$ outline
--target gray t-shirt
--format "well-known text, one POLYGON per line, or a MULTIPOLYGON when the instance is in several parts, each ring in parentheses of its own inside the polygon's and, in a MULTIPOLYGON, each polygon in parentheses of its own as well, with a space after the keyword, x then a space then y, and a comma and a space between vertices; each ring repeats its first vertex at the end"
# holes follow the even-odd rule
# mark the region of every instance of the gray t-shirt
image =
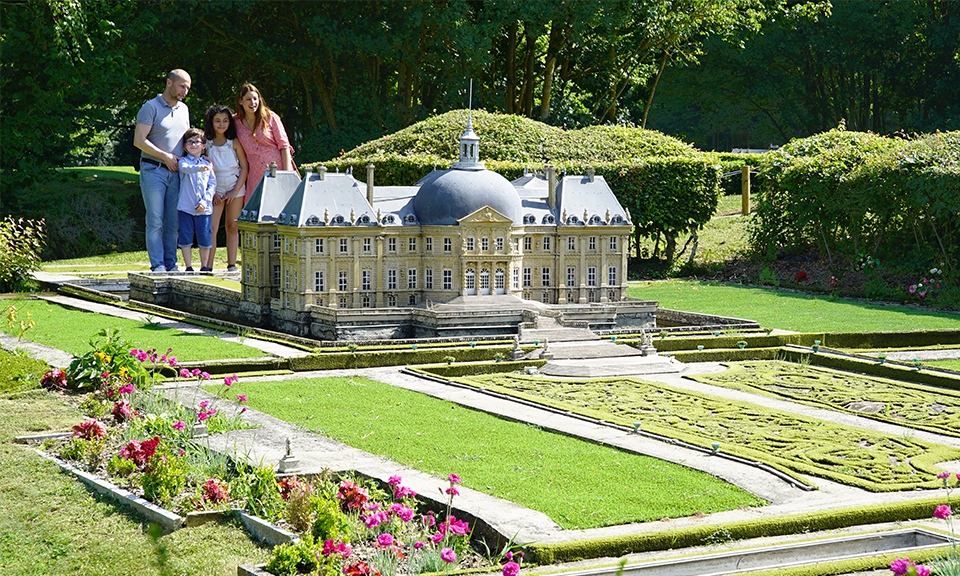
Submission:
MULTIPOLYGON (((158 94, 155 98, 146 102, 138 112, 136 120, 137 124, 149 124, 151 128, 146 139, 162 150, 173 154, 179 158, 183 156, 183 148, 182 141, 184 133, 190 128, 189 112, 187 106, 180 101, 173 108, 158 94)), ((145 152, 141 152, 141 157, 156 160, 145 152)))

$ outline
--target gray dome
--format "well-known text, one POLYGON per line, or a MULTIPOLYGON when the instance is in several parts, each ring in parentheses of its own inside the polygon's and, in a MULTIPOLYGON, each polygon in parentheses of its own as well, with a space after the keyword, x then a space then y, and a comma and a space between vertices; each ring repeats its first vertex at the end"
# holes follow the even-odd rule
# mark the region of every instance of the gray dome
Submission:
POLYGON ((434 171, 422 179, 420 188, 414 199, 414 210, 421 225, 454 225, 460 219, 484 207, 488 206, 517 223, 521 221, 521 200, 515 187, 505 178, 498 173, 487 170, 463 170, 453 169, 443 171, 434 171))

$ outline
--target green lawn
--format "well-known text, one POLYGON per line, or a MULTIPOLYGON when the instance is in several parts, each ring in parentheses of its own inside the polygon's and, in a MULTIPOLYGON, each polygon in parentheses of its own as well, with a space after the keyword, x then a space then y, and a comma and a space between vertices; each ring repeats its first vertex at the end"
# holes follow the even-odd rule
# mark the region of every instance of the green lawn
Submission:
POLYGON ((13 443, 14 436, 68 428, 82 420, 81 415, 57 397, 37 388, 35 378, 28 385, 17 377, 22 374, 41 375, 46 367, 35 361, 0 351, 0 511, 0 573, 21 576, 159 576, 175 574, 181 576, 235 575, 237 565, 265 562, 270 550, 255 543, 242 528, 228 524, 211 524, 170 533, 153 541, 142 519, 89 491, 71 475, 61 472, 59 467, 38 455, 29 447, 13 443), (160 566, 160 549, 166 550, 166 566, 160 566))
POLYGON ((736 317, 755 320, 765 327, 804 332, 848 332, 865 331, 869 332, 932 329, 960 329, 960 313, 924 310, 907 306, 864 302, 856 300, 778 290, 770 288, 681 280, 631 283, 628 296, 659 301, 661 307, 666 308, 736 317))
MULTIPOLYGON (((263 357, 264 353, 257 349, 207 336, 187 333, 174 329, 149 324, 145 313, 143 322, 66 308, 40 300, 1 300, 0 305, 2 309, 11 304, 17 307, 20 319, 25 319, 28 311, 36 325, 25 333, 24 339, 60 349, 75 355, 80 355, 90 350, 89 341, 102 329, 120 328, 123 337, 132 343, 133 348, 166 350, 170 347, 180 362, 222 359, 263 357)), ((17 335, 5 322, 0 322, 0 330, 17 335)))
POLYGON ((758 504, 755 496, 704 473, 648 457, 636 455, 562 435, 546 432, 536 427, 502 419, 444 401, 362 378, 323 378, 264 383, 244 382, 251 407, 363 450, 444 478, 451 472, 462 476, 467 486, 542 512, 567 529, 588 528, 687 516, 699 511, 707 513, 758 504))

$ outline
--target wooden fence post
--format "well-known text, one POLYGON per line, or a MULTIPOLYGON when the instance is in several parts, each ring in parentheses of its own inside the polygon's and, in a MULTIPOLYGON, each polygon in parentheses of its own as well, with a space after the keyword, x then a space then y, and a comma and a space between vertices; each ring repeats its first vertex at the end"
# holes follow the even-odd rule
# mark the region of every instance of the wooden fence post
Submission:
POLYGON ((750 171, 751 167, 745 164, 742 168, 742 209, 741 211, 742 215, 748 215, 750 212, 750 171))

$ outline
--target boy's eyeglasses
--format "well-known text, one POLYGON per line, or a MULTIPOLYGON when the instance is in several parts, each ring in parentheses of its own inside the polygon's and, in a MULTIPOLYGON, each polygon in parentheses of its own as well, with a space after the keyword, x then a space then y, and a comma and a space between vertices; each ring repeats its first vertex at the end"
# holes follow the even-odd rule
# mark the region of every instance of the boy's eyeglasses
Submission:
POLYGON ((194 145, 202 145, 203 143, 203 141, 199 140, 188 140, 186 143, 189 145, 193 144, 194 145))

